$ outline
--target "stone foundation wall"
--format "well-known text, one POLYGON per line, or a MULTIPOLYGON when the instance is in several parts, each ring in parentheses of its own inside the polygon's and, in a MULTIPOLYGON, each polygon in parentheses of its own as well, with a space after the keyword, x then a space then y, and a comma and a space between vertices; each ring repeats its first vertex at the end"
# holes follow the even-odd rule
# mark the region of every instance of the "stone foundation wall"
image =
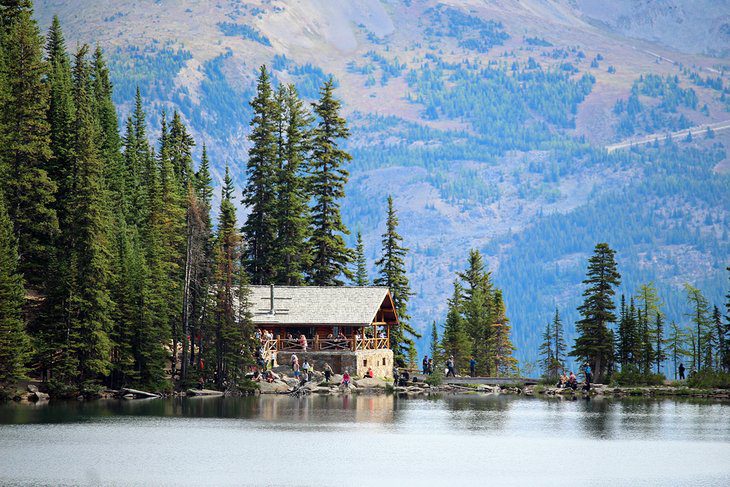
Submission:
POLYGON ((276 362, 280 365, 289 365, 292 353, 296 354, 301 365, 305 359, 313 366, 316 371, 322 371, 327 362, 336 374, 342 374, 346 369, 353 377, 363 377, 369 366, 373 370, 375 377, 392 378, 393 362, 393 352, 387 348, 380 350, 326 352, 321 351, 313 352, 277 352, 276 362))

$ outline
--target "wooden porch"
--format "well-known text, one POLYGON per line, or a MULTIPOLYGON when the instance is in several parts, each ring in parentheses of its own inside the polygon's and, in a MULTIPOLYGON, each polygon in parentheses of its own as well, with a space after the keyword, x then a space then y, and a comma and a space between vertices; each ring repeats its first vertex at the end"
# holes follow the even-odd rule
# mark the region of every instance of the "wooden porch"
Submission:
POLYGON ((298 339, 278 338, 261 341, 265 356, 279 351, 296 352, 321 352, 354 351, 366 350, 389 349, 389 341, 387 337, 363 338, 320 338, 316 334, 314 339, 308 340, 306 350, 300 343, 298 339))

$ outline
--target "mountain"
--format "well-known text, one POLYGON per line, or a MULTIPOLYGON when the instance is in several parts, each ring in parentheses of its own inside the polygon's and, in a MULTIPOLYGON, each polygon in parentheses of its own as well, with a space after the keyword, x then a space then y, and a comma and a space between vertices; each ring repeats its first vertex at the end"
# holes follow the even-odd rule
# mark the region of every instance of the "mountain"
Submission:
POLYGON ((571 329, 587 260, 596 242, 607 241, 617 251, 624 293, 634 293, 641 282, 656 281, 671 320, 686 321, 682 284, 689 281, 702 289, 712 301, 720 305, 728 280, 724 271, 730 251, 730 162, 726 153, 730 130, 700 130, 669 143, 663 141, 607 153, 604 145, 730 120, 729 54, 730 6, 726 2, 657 0, 601 2, 596 0, 452 0, 448 1, 310 0, 200 1, 40 0, 35 12, 44 29, 58 13, 71 47, 76 42, 100 43, 109 56, 120 115, 127 117, 137 84, 142 88, 155 127, 162 108, 180 110, 200 146, 207 143, 219 181, 224 163, 230 162, 240 188, 244 173, 255 68, 265 63, 277 82, 294 82, 303 95, 312 100, 324 78, 335 76, 353 134, 348 146, 354 156, 343 213, 350 230, 362 230, 370 264, 376 259, 384 224, 387 194, 393 194, 409 254, 409 275, 416 295, 411 302, 414 325, 425 332, 433 319, 442 322, 451 281, 465 265, 469 248, 484 250, 496 283, 503 289, 520 360, 534 360, 541 331, 558 305, 571 329))

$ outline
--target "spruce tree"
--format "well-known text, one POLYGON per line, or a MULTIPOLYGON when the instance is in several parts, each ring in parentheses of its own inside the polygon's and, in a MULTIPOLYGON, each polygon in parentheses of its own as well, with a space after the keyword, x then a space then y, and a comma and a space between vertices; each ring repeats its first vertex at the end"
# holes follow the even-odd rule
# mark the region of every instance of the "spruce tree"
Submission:
POLYGON ((496 290, 494 294, 492 307, 493 311, 492 326, 491 334, 493 338, 493 361, 494 365, 493 370, 500 376, 504 376, 513 373, 517 370, 517 361, 513 356, 515 348, 511 340, 511 327, 509 324, 509 320, 506 315, 506 307, 503 299, 501 290, 496 290))
POLYGON ((313 130, 312 149, 312 158, 310 164, 310 189, 314 202, 311 215, 311 233, 312 263, 308 273, 308 281, 315 285, 342 285, 339 275, 351 278, 351 273, 348 266, 352 259, 352 253, 346 246, 342 235, 350 234, 341 219, 339 200, 344 197, 344 189, 350 173, 343 166, 352 159, 350 155, 339 145, 350 136, 345 120, 340 114, 341 102, 334 98, 334 81, 331 77, 321 89, 319 101, 313 105, 318 121, 317 127, 313 130))
POLYGON ((309 217, 308 196, 304 171, 310 145, 310 132, 311 116, 300 99, 293 85, 281 89, 284 106, 279 108, 282 115, 284 131, 278 169, 277 194, 275 222, 277 234, 273 251, 273 264, 276 269, 276 282, 288 285, 301 285, 304 280, 304 273, 311 263, 311 254, 307 241, 309 230, 309 217))
POLYGON ((355 255, 355 262, 356 266, 354 274, 353 284, 357 286, 365 286, 369 285, 369 280, 367 272, 367 265, 362 238, 361 232, 358 231, 356 238, 355 255))
POLYGON ((402 246, 402 237, 397 233, 398 219, 393 203, 393 198, 388 196, 388 208, 385 232, 382 236, 382 249, 381 258, 375 262, 379 269, 379 275, 374 281, 374 285, 387 287, 391 293, 400 324, 398 327, 392 328, 390 334, 391 348, 394 352, 394 360, 401 366, 405 366, 405 357, 411 354, 415 347, 414 337, 420 339, 420 335, 408 324, 409 316, 407 306, 409 299, 412 295, 408 279, 406 275, 405 259, 408 249, 402 246))
POLYGON ((565 368, 565 361, 567 350, 567 346, 565 341, 563 324, 558 311, 557 306, 556 309, 552 324, 553 338, 553 347, 556 371, 565 368))
POLYGON ((462 307, 466 330, 471 340, 472 346, 471 352, 477 361, 477 368, 480 374, 492 375, 494 372, 495 346, 493 303, 493 288, 490 278, 490 274, 486 272, 481 253, 475 249, 470 250, 467 270, 457 274, 465 283, 462 307))
POLYGON ((554 367, 555 361, 553 349, 553 339, 552 324, 548 322, 542 335, 542 342, 539 348, 539 352, 544 373, 545 378, 552 381, 556 380, 558 374, 554 367))
MULTIPOLYGON (((725 309, 726 310, 725 321, 721 335, 724 337, 724 346, 722 349, 722 364, 725 371, 730 373, 730 289, 724 298, 726 298, 725 309)), ((730 266, 725 269, 730 272, 730 266)))
POLYGON ((656 374, 660 374, 662 364, 667 360, 665 347, 666 341, 664 334, 664 319, 662 313, 656 313, 655 317, 654 326, 652 330, 653 334, 654 346, 653 350, 654 354, 653 357, 656 369, 656 374))
POLYGON ((49 106, 49 86, 45 79, 48 73, 48 67, 42 56, 41 38, 29 4, 24 7, 3 9, 3 18, 7 30, 3 37, 4 51, 3 76, 6 86, 5 102, 0 112, 0 126, 4 127, 5 139, 0 147, 0 175, 6 183, 4 187, 6 205, 18 239, 20 270, 31 287, 39 287, 52 255, 53 241, 58 232, 58 223, 54 205, 57 186, 48 176, 46 169, 52 155, 50 145, 50 127, 46 117, 49 106))
POLYGON ((448 310, 442 337, 442 346, 445 357, 453 356, 457 367, 463 369, 468 361, 472 353, 472 347, 470 339, 466 331, 465 323, 462 314, 463 289, 458 281, 454 281, 453 286, 453 293, 448 303, 448 310))
POLYGON ((101 49, 98 45, 94 50, 92 62, 92 92, 94 109, 99 126, 98 144, 100 155, 104 162, 106 185, 112 194, 115 201, 122 201, 126 192, 123 163, 120 151, 122 144, 119 134, 118 117, 112 98, 113 89, 108 68, 101 49))
POLYGON ((602 381, 611 364, 613 355, 613 348, 612 337, 608 325, 616 321, 615 306, 613 299, 615 292, 614 288, 620 285, 620 277, 614 257, 616 253, 605 243, 598 243, 594 250, 594 254, 589 260, 587 277, 583 282, 587 287, 583 294, 585 300, 578 310, 582 317, 577 323, 578 336, 570 355, 589 362, 594 370, 597 383, 602 381))
POLYGON ((17 243, 2 195, 0 195, 0 399, 4 399, 12 393, 16 382, 25 376, 26 364, 29 354, 29 342, 25 329, 22 312, 24 301, 24 290, 22 277, 18 271, 19 260, 17 250, 17 243))
POLYGON ((277 212, 276 189, 278 169, 277 162, 276 116, 278 108, 275 104, 269 75, 265 66, 261 66, 257 84, 257 92, 251 104, 254 113, 250 124, 252 128, 249 138, 251 145, 247 166, 247 183, 243 193, 243 204, 249 211, 243 230, 246 245, 245 263, 253 284, 269 284, 274 282, 275 278, 274 244, 276 236, 276 216, 277 212))
POLYGON ((430 353, 430 357, 435 361, 441 354, 442 349, 441 346, 438 333, 438 328, 436 322, 434 321, 431 328, 430 353))
POLYGON ((667 345, 667 350, 672 360, 674 371, 674 379, 677 380, 677 369, 681 359, 687 355, 686 343, 687 337, 684 330, 674 322, 671 322, 667 345))
POLYGON ((241 278, 242 274, 239 268, 242 240, 237 228, 235 208, 233 204, 234 187, 227 165, 222 189, 215 252, 215 287, 216 303, 214 315, 214 323, 215 365, 217 386, 222 387, 224 382, 229 378, 234 379, 238 377, 239 359, 243 345, 243 331, 235 304, 237 280, 241 278))

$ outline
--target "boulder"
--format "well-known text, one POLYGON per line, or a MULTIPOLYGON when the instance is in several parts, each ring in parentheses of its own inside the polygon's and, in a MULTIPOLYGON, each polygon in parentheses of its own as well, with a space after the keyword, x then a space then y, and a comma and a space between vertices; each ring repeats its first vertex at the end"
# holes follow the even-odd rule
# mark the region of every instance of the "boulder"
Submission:
POLYGON ((342 381, 343 376, 340 374, 334 374, 329 381, 335 384, 339 385, 342 381))
POLYGON ((48 394, 42 392, 36 391, 34 392, 33 392, 29 395, 28 400, 35 402, 44 401, 48 401, 50 397, 49 396, 48 394))
POLYGON ((313 392, 314 392, 318 394, 328 394, 336 392, 336 389, 332 389, 328 387, 321 387, 321 386, 316 388, 313 392))
POLYGON ((374 388, 385 389, 387 382, 382 379, 378 378, 365 378, 361 379, 357 379, 352 382, 359 388, 374 388))
POLYGON ((289 392, 291 388, 285 381, 276 380, 270 383, 268 382, 259 382, 258 384, 259 390, 261 394, 272 394, 285 393, 289 392))
POLYGON ((27 387, 27 391, 30 393, 34 393, 38 391, 38 387, 36 385, 32 384, 28 384, 27 387))

